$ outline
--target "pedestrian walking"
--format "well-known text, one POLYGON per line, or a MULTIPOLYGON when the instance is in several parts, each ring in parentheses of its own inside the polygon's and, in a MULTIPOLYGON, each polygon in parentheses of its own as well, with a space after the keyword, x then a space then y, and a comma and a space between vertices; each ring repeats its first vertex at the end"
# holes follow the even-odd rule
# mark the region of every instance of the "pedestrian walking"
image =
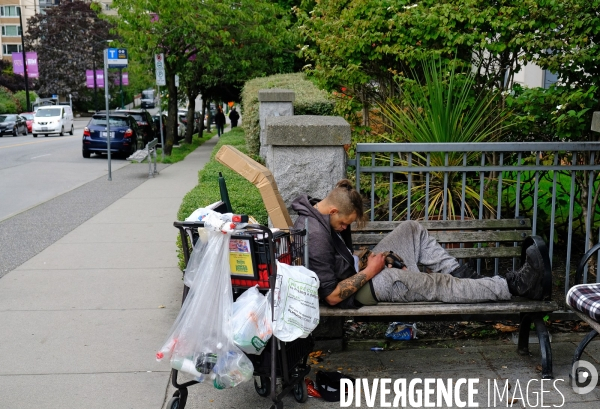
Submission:
POLYGON ((238 121, 240 116, 236 109, 236 107, 234 106, 229 114, 229 118, 231 123, 231 126, 232 128, 237 127, 238 121))
POLYGON ((218 106, 218 111, 215 116, 215 124, 217 128, 218 137, 220 137, 224 132, 224 127, 226 120, 225 116, 223 112, 222 106, 218 106))

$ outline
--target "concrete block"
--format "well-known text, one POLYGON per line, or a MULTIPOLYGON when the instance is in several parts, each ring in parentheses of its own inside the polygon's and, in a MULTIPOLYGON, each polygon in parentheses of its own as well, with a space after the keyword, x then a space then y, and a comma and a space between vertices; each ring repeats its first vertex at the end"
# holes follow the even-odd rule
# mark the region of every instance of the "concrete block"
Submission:
POLYGON ((343 347, 343 339, 339 338, 340 339, 317 340, 315 340, 315 344, 314 351, 335 352, 342 352, 344 348, 343 347))
POLYGON ((297 196, 304 194, 323 199, 339 180, 346 177, 345 152, 341 146, 321 146, 317 147, 299 146, 275 146, 269 145, 267 157, 267 165, 273 174, 282 197, 290 214, 296 213, 291 210, 291 203, 297 196))
POLYGON ((600 111, 595 111, 593 114, 592 122, 591 126, 591 130, 596 132, 600 132, 600 111))
POLYGON ((274 89, 267 89, 259 90, 259 94, 258 96, 259 102, 295 102, 295 94, 294 90, 273 88, 274 89))
POLYGON ((317 339, 326 338, 343 338, 343 329, 344 317, 321 317, 319 324, 313 331, 312 333, 317 339))
POLYGON ((300 116, 283 117, 271 116, 266 119, 267 134, 265 142, 269 145, 288 146, 342 146, 351 143, 351 129, 349 123, 342 117, 308 115, 298 115, 300 116))

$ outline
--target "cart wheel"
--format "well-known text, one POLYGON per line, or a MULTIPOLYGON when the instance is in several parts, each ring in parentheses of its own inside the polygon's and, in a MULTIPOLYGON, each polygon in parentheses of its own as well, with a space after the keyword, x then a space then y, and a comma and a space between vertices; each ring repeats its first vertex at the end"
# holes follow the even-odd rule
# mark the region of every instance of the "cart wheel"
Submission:
POLYGON ((260 386, 258 383, 256 378, 255 376, 254 383, 255 389, 258 394, 262 397, 267 397, 270 395, 271 389, 271 385, 270 378, 269 378, 265 376, 259 376, 260 386))
POLYGON ((298 383, 294 385, 293 392, 294 397, 297 402, 302 403, 306 402, 308 398, 307 387, 306 383, 304 379, 300 379, 302 380, 298 383))
POLYGON ((166 409, 179 409, 180 405, 180 398, 178 397, 173 397, 169 402, 167 405, 166 409))

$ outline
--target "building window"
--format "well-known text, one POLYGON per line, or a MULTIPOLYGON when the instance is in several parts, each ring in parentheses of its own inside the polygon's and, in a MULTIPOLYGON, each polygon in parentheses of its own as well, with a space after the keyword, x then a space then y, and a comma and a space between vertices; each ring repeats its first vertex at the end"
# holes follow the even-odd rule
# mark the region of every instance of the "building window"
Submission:
POLYGON ((22 47, 21 44, 3 44, 3 54, 5 55, 9 55, 14 52, 20 52, 22 51, 22 47))
POLYGON ((6 17, 18 17, 19 15, 19 7, 17 6, 4 6, 0 7, 0 15, 6 17))
POLYGON ((20 26, 14 25, 4 25, 6 26, 2 26, 2 36, 21 36, 21 31, 20 26))

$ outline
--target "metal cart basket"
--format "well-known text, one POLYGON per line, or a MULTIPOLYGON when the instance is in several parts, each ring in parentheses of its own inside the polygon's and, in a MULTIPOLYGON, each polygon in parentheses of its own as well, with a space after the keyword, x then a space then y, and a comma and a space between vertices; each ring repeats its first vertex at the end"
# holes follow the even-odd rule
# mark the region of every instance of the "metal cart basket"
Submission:
MULTIPOLYGON (((314 346, 313 335, 290 342, 283 342, 272 336, 261 355, 247 355, 254 365, 254 386, 259 396, 270 397, 273 402, 271 409, 283 409, 282 398, 291 391, 298 402, 305 403, 308 397, 305 376, 311 371, 306 361, 314 346), (281 380, 281 392, 277 393, 277 379, 281 380)), ((263 293, 275 287, 276 271, 276 260, 282 263, 294 265, 305 265, 306 243, 306 230, 284 230, 274 231, 261 225, 248 225, 243 232, 244 236, 251 239, 253 258, 258 274, 249 279, 232 276, 232 286, 234 299, 247 289, 256 285, 263 293)), ((198 228, 204 228, 203 222, 177 222, 173 225, 179 229, 185 264, 187 266, 193 246, 198 238, 198 228)), ((177 390, 168 404, 166 409, 184 409, 188 394, 187 388, 199 382, 193 380, 179 384, 177 379, 178 371, 172 368, 171 379, 173 385, 177 390)), ((184 285, 182 303, 186 297, 190 288, 184 285)), ((274 308, 274 291, 271 291, 271 299, 272 313, 274 308)))

